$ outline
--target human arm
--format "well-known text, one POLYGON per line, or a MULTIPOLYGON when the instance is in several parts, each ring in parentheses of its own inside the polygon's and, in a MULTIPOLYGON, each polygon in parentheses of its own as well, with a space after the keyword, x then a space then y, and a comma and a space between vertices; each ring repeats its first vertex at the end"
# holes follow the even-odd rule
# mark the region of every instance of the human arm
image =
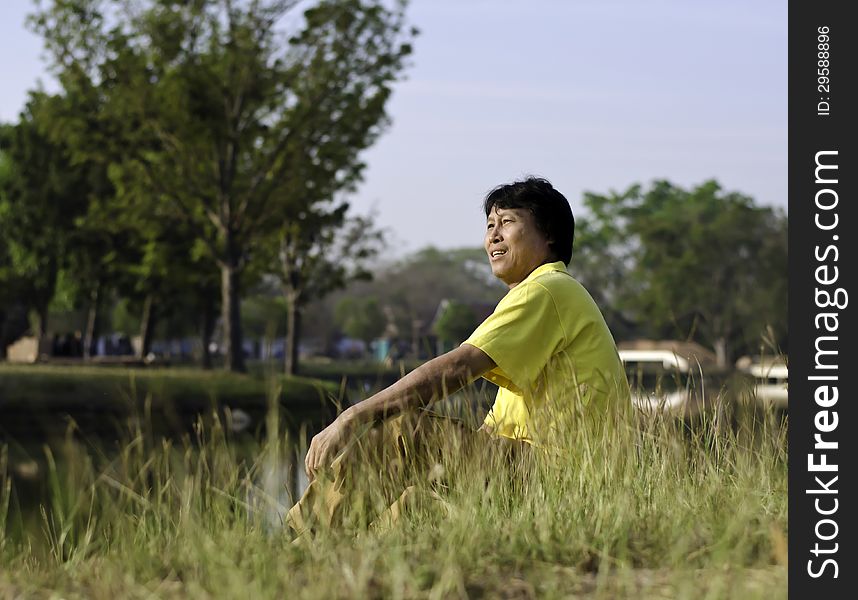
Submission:
POLYGON ((329 464, 331 459, 361 424, 375 422, 409 410, 424 406, 432 400, 457 391, 467 384, 495 367, 494 361, 480 349, 469 344, 463 344, 455 349, 425 363, 395 383, 367 399, 350 407, 341 413, 334 422, 312 439, 305 462, 307 475, 312 481, 318 469, 329 464))

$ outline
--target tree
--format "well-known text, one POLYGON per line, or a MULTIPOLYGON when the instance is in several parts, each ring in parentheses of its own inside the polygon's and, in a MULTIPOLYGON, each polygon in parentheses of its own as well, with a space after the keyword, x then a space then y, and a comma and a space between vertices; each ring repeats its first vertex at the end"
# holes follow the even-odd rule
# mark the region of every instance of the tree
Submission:
POLYGON ((290 219, 281 231, 278 242, 278 256, 279 268, 276 272, 287 307, 287 334, 285 352, 285 373, 296 374, 298 366, 298 345, 300 338, 303 309, 311 299, 319 299, 353 281, 371 279, 371 274, 366 265, 381 249, 383 242, 382 232, 374 227, 371 218, 367 216, 347 217, 348 204, 342 203, 328 210, 317 204, 301 212, 296 218, 290 219))
POLYGON ((474 330, 479 324, 479 320, 471 307, 464 303, 453 300, 444 302, 443 311, 434 326, 436 332, 440 339, 453 344, 457 344, 467 339, 474 330))
POLYGON ((1 143, 5 160, 5 173, 0 184, 0 228, 9 258, 8 268, 15 273, 19 295, 31 311, 34 335, 39 338, 46 334, 48 307, 54 294, 58 272, 67 266, 74 249, 80 238, 80 220, 87 211, 97 174, 73 163, 67 149, 49 139, 45 132, 44 108, 51 99, 43 94, 33 93, 17 124, 3 128, 1 143))
POLYGON ((56 96, 34 93, 16 125, 6 129, 4 136, 10 166, 0 206, 2 226, 12 254, 11 267, 17 270, 21 297, 26 299, 32 309, 34 334, 40 336, 45 333, 48 308, 55 294, 58 275, 65 271, 66 293, 75 301, 89 304, 83 353, 88 357, 98 333, 97 326, 106 297, 115 289, 127 297, 138 299, 141 306, 141 355, 147 354, 159 298, 175 297, 201 287, 203 278, 197 274, 200 261, 191 257, 193 238, 166 218, 147 199, 128 196, 126 190, 114 186, 109 173, 109 159, 95 155, 74 157, 68 145, 76 143, 75 136, 62 131, 69 124, 64 115, 87 101, 81 92, 73 89, 67 96, 56 96))
POLYGON ((492 275, 484 248, 468 248, 442 251, 431 247, 419 251, 387 269, 379 278, 378 295, 392 319, 400 336, 411 341, 411 354, 418 356, 424 337, 443 299, 456 300, 467 303, 494 306, 507 290, 506 286, 492 275))
POLYGON ((624 217, 622 208, 629 199, 639 193, 639 186, 633 186, 622 194, 613 193, 606 196, 585 193, 584 201, 589 209, 589 214, 576 217, 573 256, 569 266, 570 273, 583 284, 599 306, 613 335, 618 339, 630 339, 638 336, 640 325, 636 323, 632 308, 624 305, 627 299, 635 297, 634 286, 628 275, 635 262, 635 254, 639 249, 635 240, 627 234, 628 219, 624 217))
POLYGON ((643 326, 641 330, 658 336, 694 338, 715 349, 721 367, 729 364, 736 348, 751 348, 767 326, 780 333, 775 337, 784 337, 786 321, 786 217, 775 209, 756 206, 751 198, 736 192, 724 193, 716 181, 708 181, 687 191, 664 181, 657 181, 647 190, 635 185, 623 193, 604 196, 589 194, 584 199, 593 216, 586 224, 593 234, 583 240, 585 246, 581 253, 604 257, 603 286, 626 314, 643 326))
POLYGON ((349 297, 343 299, 338 303, 336 311, 336 319, 344 333, 350 337, 364 341, 367 345, 382 335, 386 326, 386 319, 377 299, 372 297, 353 298, 349 297))
POLYGON ((11 126, 0 126, 0 358, 5 358, 7 346, 26 330, 26 308, 22 306, 20 299, 25 296, 20 292, 24 284, 18 271, 13 264, 13 252, 10 246, 11 235, 8 228, 5 209, 8 205, 7 195, 15 177, 14 166, 7 150, 11 126))
POLYGON ((286 0, 253 1, 199 0, 192 2, 151 1, 134 5, 93 0, 63 0, 35 15, 34 26, 44 36, 63 85, 95 90, 104 107, 97 115, 71 115, 75 133, 90 131, 79 124, 95 119, 101 123, 83 146, 92 154, 99 145, 92 141, 110 131, 111 147, 120 146, 114 158, 114 174, 164 204, 190 227, 220 270, 222 315, 228 368, 242 370, 240 307, 241 276, 260 251, 259 245, 280 230, 285 215, 293 215, 354 185, 363 170, 358 154, 376 139, 386 122, 384 105, 411 49, 403 20, 404 2, 389 10, 373 0, 324 0, 304 13, 304 27, 284 45, 275 26, 299 3, 286 0), (107 6, 131 6, 114 27, 102 16, 107 6))
POLYGON ((4 128, 2 144, 4 151, 4 173, 0 203, 0 226, 7 256, 7 272, 17 280, 18 292, 32 310, 33 333, 39 338, 46 332, 47 308, 53 293, 61 252, 60 237, 51 225, 57 222, 59 204, 54 202, 53 194, 57 191, 54 164, 58 150, 37 133, 30 105, 21 116, 21 123, 4 128))

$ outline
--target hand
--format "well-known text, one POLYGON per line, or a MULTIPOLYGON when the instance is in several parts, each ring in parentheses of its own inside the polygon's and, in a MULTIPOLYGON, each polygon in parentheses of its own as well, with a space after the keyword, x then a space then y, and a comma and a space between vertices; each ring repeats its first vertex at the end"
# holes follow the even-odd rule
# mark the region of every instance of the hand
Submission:
POLYGON ((347 418, 341 414, 336 420, 313 438, 308 449, 305 461, 305 470, 309 481, 314 481, 317 470, 329 466, 337 452, 343 447, 348 440, 350 429, 347 418))

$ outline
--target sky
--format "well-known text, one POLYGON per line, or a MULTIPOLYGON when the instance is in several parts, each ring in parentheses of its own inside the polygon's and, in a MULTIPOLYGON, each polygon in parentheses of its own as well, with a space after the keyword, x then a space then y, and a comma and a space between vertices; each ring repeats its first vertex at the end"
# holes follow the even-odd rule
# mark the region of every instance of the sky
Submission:
MULTIPOLYGON (((350 199, 355 213, 375 212, 376 222, 387 230, 392 252, 397 256, 429 245, 444 248, 481 245, 485 223, 480 201, 492 187, 531 174, 546 177, 569 199, 575 214, 584 214, 583 192, 605 193, 662 178, 687 187, 715 177, 727 191, 739 191, 768 206, 787 208, 787 1, 685 0, 410 0, 409 22, 420 29, 411 63, 387 106, 392 124, 376 144, 362 155, 367 167, 363 183, 350 199)), ((47 90, 56 89, 42 59, 42 42, 22 25, 32 0, 3 0, 0 16, 0 54, 5 57, 0 107, 0 121, 15 121, 29 91, 41 81, 47 90)))

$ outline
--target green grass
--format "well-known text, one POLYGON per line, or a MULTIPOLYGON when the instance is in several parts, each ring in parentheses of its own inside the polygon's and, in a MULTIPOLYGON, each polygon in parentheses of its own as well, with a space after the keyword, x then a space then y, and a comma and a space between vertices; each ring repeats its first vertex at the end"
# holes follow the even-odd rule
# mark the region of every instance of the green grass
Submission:
POLYGON ((405 373, 409 372, 426 361, 413 359, 393 361, 389 364, 375 360, 323 360, 312 358, 301 361, 299 369, 301 374, 311 377, 340 379, 342 377, 355 378, 371 380, 375 378, 384 379, 397 379, 405 373))
POLYGON ((73 416, 78 412, 101 412, 122 418, 143 410, 145 402, 149 410, 160 412, 195 414, 210 408, 214 404, 256 412, 265 411, 271 394, 276 394, 284 416, 294 423, 316 417, 325 409, 330 410, 336 400, 342 401, 342 392, 337 384, 304 377, 256 376, 188 368, 127 369, 114 367, 29 365, 0 365, 0 415, 24 411, 51 413, 68 412, 73 416))
MULTIPOLYGON (((72 441, 48 456, 46 499, 35 529, 21 526, 6 453, 0 457, 0 528, 13 533, 0 538, 0 596, 89 598, 210 597, 326 598, 333 597, 452 598, 464 597, 701 598, 786 598, 787 474, 785 429, 767 415, 741 416, 735 428, 705 419, 691 430, 670 418, 653 417, 633 423, 609 420, 591 428, 576 411, 556 419, 580 425, 560 427, 542 450, 525 455, 511 468, 491 449, 462 457, 450 440, 438 440, 442 463, 451 475, 449 488, 442 493, 450 509, 442 511, 437 503, 418 505, 390 529, 321 530, 314 540, 292 545, 290 536, 270 520, 289 506, 264 482, 272 461, 281 459, 286 443, 277 435, 248 453, 239 452, 218 420, 181 442, 159 440, 133 427, 120 451, 109 456, 86 450, 72 441)), ((381 468, 354 493, 372 494, 386 472, 381 468)))

